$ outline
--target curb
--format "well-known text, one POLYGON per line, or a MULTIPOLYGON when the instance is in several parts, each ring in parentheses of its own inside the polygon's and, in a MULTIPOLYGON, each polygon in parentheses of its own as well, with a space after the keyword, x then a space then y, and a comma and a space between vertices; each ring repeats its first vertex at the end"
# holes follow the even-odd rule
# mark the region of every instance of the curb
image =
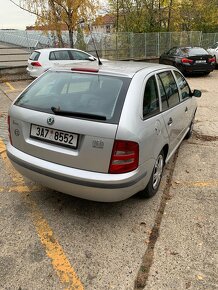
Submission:
POLYGON ((7 81, 25 80, 31 80, 32 78, 27 74, 26 70, 26 66, 18 66, 14 67, 0 67, 0 83, 7 81))

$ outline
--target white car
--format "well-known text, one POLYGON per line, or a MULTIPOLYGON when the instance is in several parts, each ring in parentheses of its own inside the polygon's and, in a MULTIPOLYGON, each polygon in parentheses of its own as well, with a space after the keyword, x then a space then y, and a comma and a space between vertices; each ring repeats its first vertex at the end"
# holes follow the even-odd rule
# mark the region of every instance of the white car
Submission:
POLYGON ((27 72, 31 77, 35 78, 37 77, 50 68, 57 65, 74 64, 78 62, 91 61, 97 61, 97 58, 92 55, 81 50, 69 48, 48 48, 44 49, 40 49, 33 51, 28 60, 27 72))
POLYGON ((207 49, 208 53, 209 53, 216 58, 216 64, 218 64, 218 42, 214 43, 213 45, 207 49))

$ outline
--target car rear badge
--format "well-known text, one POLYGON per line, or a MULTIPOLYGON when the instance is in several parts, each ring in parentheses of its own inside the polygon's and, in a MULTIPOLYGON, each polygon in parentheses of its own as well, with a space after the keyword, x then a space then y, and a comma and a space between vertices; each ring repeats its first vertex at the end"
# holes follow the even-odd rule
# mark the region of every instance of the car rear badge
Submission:
POLYGON ((19 129, 15 129, 14 133, 16 137, 17 136, 20 136, 20 132, 19 129))
POLYGON ((104 142, 101 140, 93 140, 92 145, 93 148, 103 149, 104 147, 104 142))
POLYGON ((48 116, 47 123, 49 125, 53 125, 54 123, 54 117, 50 116, 49 118, 48 116))

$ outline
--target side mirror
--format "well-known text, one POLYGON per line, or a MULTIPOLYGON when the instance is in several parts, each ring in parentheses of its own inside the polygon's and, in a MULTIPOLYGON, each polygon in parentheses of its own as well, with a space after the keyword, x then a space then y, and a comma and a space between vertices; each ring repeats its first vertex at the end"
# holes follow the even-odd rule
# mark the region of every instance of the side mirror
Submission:
POLYGON ((192 91, 192 96, 197 97, 197 98, 201 97, 202 94, 200 90, 194 89, 193 93, 192 91))
POLYGON ((97 59, 95 57, 91 56, 90 56, 87 58, 91 61, 95 61, 97 59))

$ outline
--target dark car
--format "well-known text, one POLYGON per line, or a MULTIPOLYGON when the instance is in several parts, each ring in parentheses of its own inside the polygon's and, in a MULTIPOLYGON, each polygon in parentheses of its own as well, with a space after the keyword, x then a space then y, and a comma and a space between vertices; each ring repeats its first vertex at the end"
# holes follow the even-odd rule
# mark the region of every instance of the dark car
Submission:
POLYGON ((164 64, 172 65, 176 67, 184 74, 195 73, 199 73, 208 74, 214 70, 215 68, 216 58, 211 55, 203 48, 199 47, 172 47, 168 52, 164 53, 160 56, 159 63, 164 64))

